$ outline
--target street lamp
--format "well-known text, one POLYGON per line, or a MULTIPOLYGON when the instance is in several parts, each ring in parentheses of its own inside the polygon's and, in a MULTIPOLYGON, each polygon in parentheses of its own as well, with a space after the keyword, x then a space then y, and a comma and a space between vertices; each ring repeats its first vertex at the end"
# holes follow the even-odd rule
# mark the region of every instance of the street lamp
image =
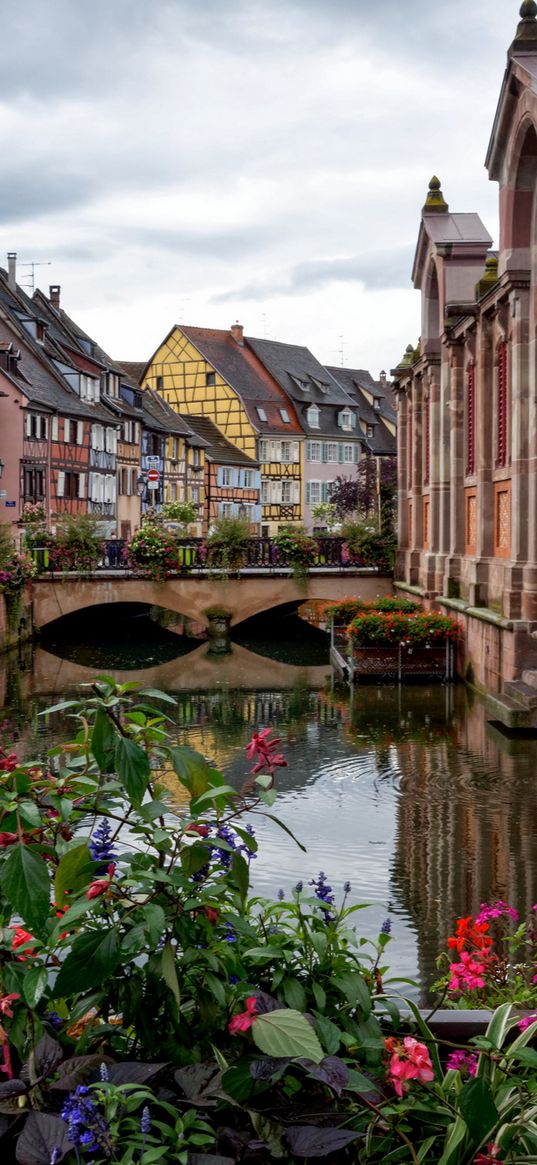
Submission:
POLYGON ((142 498, 146 488, 146 482, 147 480, 143 473, 140 473, 137 478, 136 485, 138 497, 142 498))

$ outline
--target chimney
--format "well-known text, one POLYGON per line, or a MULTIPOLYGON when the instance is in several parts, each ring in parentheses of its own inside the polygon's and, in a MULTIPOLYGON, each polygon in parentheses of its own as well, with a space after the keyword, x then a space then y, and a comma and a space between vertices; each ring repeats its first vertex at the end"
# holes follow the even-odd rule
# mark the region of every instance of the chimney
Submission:
POLYGON ((231 326, 230 331, 232 336, 239 346, 244 346, 243 330, 243 326, 237 321, 231 326))
POLYGON ((49 288, 49 299, 52 307, 59 311, 60 308, 60 301, 61 285, 50 285, 49 288))
POLYGON ((381 386, 385 386, 387 382, 387 378, 386 371, 382 370, 379 375, 379 379, 381 386))
POLYGON ((8 266, 8 286, 12 291, 16 291, 16 267, 17 253, 11 252, 7 254, 8 266))

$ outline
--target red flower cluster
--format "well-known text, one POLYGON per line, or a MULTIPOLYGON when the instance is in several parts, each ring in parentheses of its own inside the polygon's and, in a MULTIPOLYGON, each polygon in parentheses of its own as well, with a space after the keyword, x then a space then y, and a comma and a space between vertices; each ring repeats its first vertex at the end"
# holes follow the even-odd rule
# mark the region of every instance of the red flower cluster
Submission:
POLYGON ((450 963, 451 978, 449 984, 449 990, 459 992, 483 988, 486 983, 486 977, 493 941, 489 933, 489 923, 475 921, 472 916, 457 919, 455 935, 448 937, 448 947, 458 952, 460 956, 459 962, 450 963))
POLYGON ((288 762, 283 754, 274 751, 281 742, 280 738, 269 739, 272 730, 270 727, 254 733, 246 749, 247 755, 250 760, 257 758, 256 763, 251 771, 255 775, 265 768, 272 775, 277 767, 286 767, 288 762))
POLYGON ((408 1091, 411 1081, 416 1080, 421 1083, 428 1083, 435 1079, 429 1052, 425 1044, 421 1043, 412 1037, 405 1037, 402 1043, 393 1037, 385 1038, 385 1047, 389 1055, 388 1073, 389 1079, 397 1095, 401 1097, 408 1091))
POLYGON ((17 767, 18 762, 16 754, 13 752, 6 754, 0 749, 0 771, 5 772, 13 772, 17 767))
POLYGON ((86 895, 87 899, 93 899, 105 893, 109 888, 113 878, 115 870, 115 863, 111 863, 108 867, 108 874, 107 878, 99 879, 91 883, 86 895))

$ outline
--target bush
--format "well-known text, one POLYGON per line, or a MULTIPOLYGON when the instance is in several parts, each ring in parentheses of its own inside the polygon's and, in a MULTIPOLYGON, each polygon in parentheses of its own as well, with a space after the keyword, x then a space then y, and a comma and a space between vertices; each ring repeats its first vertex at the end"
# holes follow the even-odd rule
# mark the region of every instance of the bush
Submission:
POLYGON ((136 568, 140 568, 156 581, 163 581, 178 569, 178 553, 177 546, 171 535, 155 520, 146 520, 132 538, 127 551, 129 564, 136 568))
POLYGON ((390 527, 380 530, 377 525, 370 522, 347 521, 343 524, 342 535, 345 541, 345 548, 351 560, 355 561, 358 566, 374 567, 383 572, 392 572, 397 548, 396 535, 390 527))
POLYGON ((367 609, 358 613, 347 627, 349 638, 356 646, 407 644, 417 646, 449 639, 455 641, 459 635, 459 627, 456 621, 451 618, 432 611, 410 614, 397 611, 377 611, 367 609))
POLYGON ((303 526, 289 524, 280 528, 273 541, 278 550, 279 557, 282 564, 291 565, 294 579, 302 579, 306 577, 309 569, 316 562, 319 552, 319 546, 317 540, 309 535, 303 526))
POLYGON ((82 513, 56 515, 53 520, 56 527, 55 535, 49 535, 44 531, 37 530, 30 533, 31 544, 39 546, 49 546, 50 550, 49 562, 51 570, 78 571, 92 571, 100 560, 102 549, 102 541, 98 528, 98 516, 91 514, 82 513))
POLYGON ((251 527, 248 519, 236 517, 221 517, 214 522, 211 532, 206 539, 207 555, 207 566, 225 570, 239 570, 244 564, 248 542, 251 536, 251 527))

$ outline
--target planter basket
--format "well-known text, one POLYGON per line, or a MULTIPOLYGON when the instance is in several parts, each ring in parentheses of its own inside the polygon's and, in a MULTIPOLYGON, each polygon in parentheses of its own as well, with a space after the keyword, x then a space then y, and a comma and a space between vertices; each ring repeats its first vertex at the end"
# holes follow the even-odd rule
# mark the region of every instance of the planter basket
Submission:
POLYGON ((370 679, 384 679, 392 682, 397 681, 427 679, 438 679, 445 682, 453 679, 453 646, 450 640, 437 641, 430 646, 385 645, 355 646, 352 653, 354 679, 358 682, 370 679))

